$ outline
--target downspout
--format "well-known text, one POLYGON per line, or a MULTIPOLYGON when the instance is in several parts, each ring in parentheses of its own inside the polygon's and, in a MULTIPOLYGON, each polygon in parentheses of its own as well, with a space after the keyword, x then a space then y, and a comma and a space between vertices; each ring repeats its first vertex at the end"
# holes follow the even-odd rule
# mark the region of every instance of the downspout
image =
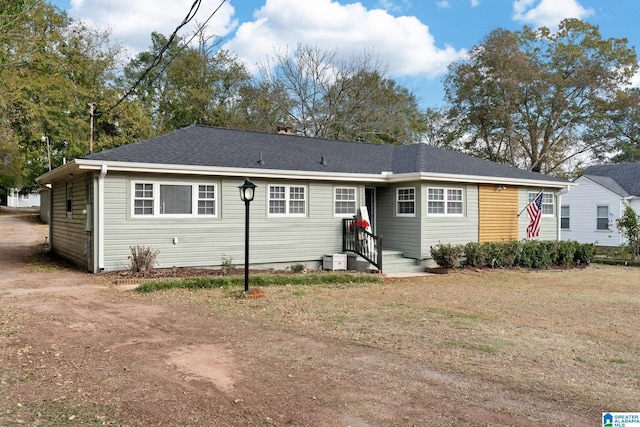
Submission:
POLYGON ((562 230, 561 226, 562 210, 562 194, 560 191, 557 196, 557 219, 556 223, 557 229, 557 241, 561 241, 562 239, 562 234, 561 236, 562 230))
POLYGON ((96 223, 97 237, 96 235, 97 243, 98 267, 96 272, 100 272, 104 271, 104 180, 107 173, 107 165, 102 164, 98 178, 97 187, 97 219, 96 223))
POLYGON ((44 186, 48 188, 49 198, 49 203, 47 217, 48 215, 48 229, 49 227, 48 236, 48 241, 47 252, 52 252, 53 222, 53 187, 50 183, 44 186))

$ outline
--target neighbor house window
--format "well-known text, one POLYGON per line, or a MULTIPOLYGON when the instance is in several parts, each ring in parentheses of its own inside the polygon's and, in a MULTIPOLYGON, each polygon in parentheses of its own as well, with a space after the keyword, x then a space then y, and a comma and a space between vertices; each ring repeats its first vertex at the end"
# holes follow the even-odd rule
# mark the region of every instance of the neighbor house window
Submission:
POLYGON ((334 190, 334 214, 340 216, 351 216, 356 215, 357 211, 356 200, 356 187, 336 187, 334 190))
MULTIPOLYGON (((542 215, 549 216, 554 216, 554 194, 545 192, 543 193, 541 209, 542 211, 542 215)), ((531 203, 539 193, 530 192, 528 195, 528 202, 531 203)))
POLYGON ((148 182, 133 182, 133 216, 193 216, 202 215, 217 216, 217 184, 212 184, 148 182))
POLYGON ((396 192, 396 212, 398 216, 415 216, 416 209, 415 208, 415 188, 398 188, 396 192))
POLYGON ((434 215, 462 215, 464 211, 463 196, 463 190, 455 188, 427 188, 427 213, 434 215))
POLYGON ((609 230, 609 207, 606 205, 598 205, 596 211, 597 209, 597 230, 609 230))
POLYGON ((276 185, 269 185, 269 197, 268 201, 269 205, 269 215, 274 216, 286 215, 291 216, 304 216, 306 213, 306 186, 276 185))
POLYGON ((561 229, 569 229, 570 227, 570 207, 568 206, 561 206, 561 229))

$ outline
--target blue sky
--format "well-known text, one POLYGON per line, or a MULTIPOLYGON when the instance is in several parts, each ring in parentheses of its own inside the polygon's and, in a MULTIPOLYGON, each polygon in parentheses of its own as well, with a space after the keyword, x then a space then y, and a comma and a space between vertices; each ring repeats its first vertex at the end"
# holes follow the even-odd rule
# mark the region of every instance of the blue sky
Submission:
MULTIPOLYGON (((345 57, 367 50, 375 53, 388 69, 388 75, 415 92, 424 107, 441 105, 443 94, 441 80, 449 63, 461 58, 489 32, 498 27, 517 30, 526 25, 533 27, 546 26, 553 29, 564 18, 575 17, 599 26, 603 38, 627 38, 631 46, 637 47, 640 42, 640 31, 636 23, 640 10, 640 1, 636 0, 364 0, 357 2, 346 0, 227 0, 209 22, 208 32, 224 37, 223 47, 232 51, 252 69, 259 62, 264 63, 276 51, 292 50, 298 42, 336 50, 345 57)), ((182 20, 194 0, 53 0, 52 2, 71 16, 110 30, 112 40, 123 45, 132 56, 148 48, 152 30, 169 35, 182 20)), ((204 22, 223 0, 204 0, 194 21, 204 22)), ((633 84, 640 87, 640 76, 636 76, 633 84)), ((191 29, 185 28, 182 33, 186 35, 191 29)))

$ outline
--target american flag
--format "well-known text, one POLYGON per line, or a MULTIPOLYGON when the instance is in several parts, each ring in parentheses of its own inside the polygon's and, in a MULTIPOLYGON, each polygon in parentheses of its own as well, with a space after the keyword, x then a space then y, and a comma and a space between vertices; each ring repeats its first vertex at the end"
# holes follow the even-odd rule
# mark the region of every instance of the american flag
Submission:
POLYGON ((530 203, 527 207, 527 211, 529 215, 530 222, 527 228, 527 238, 536 237, 540 234, 540 221, 542 214, 542 207, 543 191, 540 191, 536 197, 530 203))

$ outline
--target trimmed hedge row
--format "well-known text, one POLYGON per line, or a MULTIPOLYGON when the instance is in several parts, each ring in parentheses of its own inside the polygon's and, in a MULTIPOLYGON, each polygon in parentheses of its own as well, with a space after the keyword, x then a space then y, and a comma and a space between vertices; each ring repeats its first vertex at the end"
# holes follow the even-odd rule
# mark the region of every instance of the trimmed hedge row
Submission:
POLYGON ((453 268, 459 266, 501 268, 521 267, 536 269, 542 269, 557 266, 566 267, 590 264, 593 260, 596 248, 594 244, 583 244, 573 241, 552 241, 525 240, 521 241, 490 242, 482 243, 472 242, 462 245, 456 245, 440 243, 431 247, 431 253, 434 260, 441 268, 453 268))

